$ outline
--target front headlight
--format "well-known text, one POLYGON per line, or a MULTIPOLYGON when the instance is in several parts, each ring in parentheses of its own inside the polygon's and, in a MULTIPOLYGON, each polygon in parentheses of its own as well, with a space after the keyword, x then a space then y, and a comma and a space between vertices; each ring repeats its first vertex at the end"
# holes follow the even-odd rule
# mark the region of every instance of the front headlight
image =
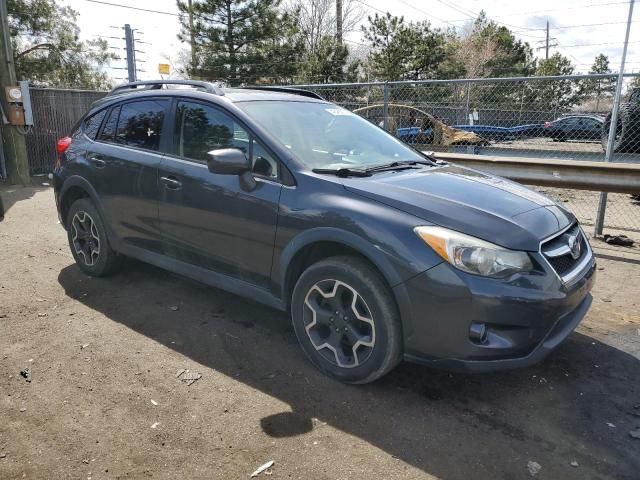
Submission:
POLYGON ((526 272, 532 270, 533 266, 529 256, 526 252, 510 250, 462 233, 436 226, 421 226, 413 229, 416 233, 444 259, 457 268, 468 273, 492 277, 505 277, 517 272, 526 272))

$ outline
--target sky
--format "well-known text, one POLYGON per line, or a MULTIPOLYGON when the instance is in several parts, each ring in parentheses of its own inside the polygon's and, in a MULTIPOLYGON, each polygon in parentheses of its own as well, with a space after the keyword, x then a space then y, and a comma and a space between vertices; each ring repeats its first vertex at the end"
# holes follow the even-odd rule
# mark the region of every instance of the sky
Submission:
MULTIPOLYGON (((429 20, 435 27, 447 28, 452 27, 462 28, 482 10, 493 20, 510 28, 518 38, 528 42, 535 49, 544 45, 546 22, 549 20, 551 44, 555 44, 550 53, 560 52, 574 63, 577 72, 587 72, 597 54, 603 53, 609 57, 612 70, 617 71, 620 65, 629 5, 628 0, 538 0, 534 2, 510 0, 352 0, 358 2, 365 16, 388 11, 409 21, 429 20)), ((181 51, 187 50, 188 45, 182 43, 176 38, 180 28, 175 0, 103 0, 112 3, 164 12, 168 14, 145 12, 83 0, 60 0, 62 4, 69 5, 79 13, 78 23, 82 39, 105 38, 116 53, 124 56, 124 24, 129 23, 136 32, 138 54, 139 68, 146 71, 138 73, 140 80, 158 78, 158 63, 177 63, 181 51)), ((636 2, 627 57, 625 72, 640 72, 640 2, 636 2)), ((113 62, 108 72, 119 83, 126 77, 125 62, 113 62)), ((344 38, 356 49, 362 40, 361 32, 349 32, 344 38)), ((534 51, 537 56, 544 57, 544 47, 534 51)))

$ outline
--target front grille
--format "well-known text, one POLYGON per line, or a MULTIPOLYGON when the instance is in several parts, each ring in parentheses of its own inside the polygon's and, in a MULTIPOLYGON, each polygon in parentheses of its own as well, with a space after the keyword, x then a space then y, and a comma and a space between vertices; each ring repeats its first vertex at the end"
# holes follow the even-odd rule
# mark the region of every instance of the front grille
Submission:
POLYGON ((560 257, 550 258, 547 259, 556 272, 561 276, 562 276, 571 271, 573 267, 577 264, 579 260, 575 260, 569 255, 564 255, 560 257))
POLYGON ((551 266, 560 277, 564 277, 573 272, 588 255, 590 255, 588 245, 583 233, 577 223, 564 232, 542 244, 542 253, 545 257, 551 266), (575 245, 579 245, 580 251, 580 255, 576 258, 574 258, 569 247, 569 242, 571 237, 575 237, 575 245))

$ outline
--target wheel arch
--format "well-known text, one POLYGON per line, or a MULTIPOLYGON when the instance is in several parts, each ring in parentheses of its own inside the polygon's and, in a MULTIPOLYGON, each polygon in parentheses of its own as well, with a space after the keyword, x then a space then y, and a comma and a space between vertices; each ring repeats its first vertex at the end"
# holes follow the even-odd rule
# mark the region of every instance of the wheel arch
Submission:
POLYGON ((69 209, 74 202, 81 198, 86 198, 90 199, 102 217, 108 239, 112 246, 117 239, 110 225, 100 202, 98 194, 88 180, 78 175, 74 175, 66 179, 61 187, 59 197, 61 222, 66 230, 66 219, 69 209))
POLYGON ((301 273, 310 265, 324 258, 340 255, 354 255, 364 259, 377 269, 393 294, 393 287, 403 281, 380 247, 351 232, 333 228, 317 228, 303 232, 291 241, 284 250, 280 258, 280 277, 281 296, 288 308, 295 284, 301 273))

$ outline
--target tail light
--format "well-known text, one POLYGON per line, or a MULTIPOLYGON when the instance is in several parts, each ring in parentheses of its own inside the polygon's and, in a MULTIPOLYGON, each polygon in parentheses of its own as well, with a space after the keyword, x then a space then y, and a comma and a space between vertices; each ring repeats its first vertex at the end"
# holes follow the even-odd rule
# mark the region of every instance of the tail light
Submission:
POLYGON ((57 158, 56 167, 60 167, 62 163, 62 158, 61 160, 62 155, 70 146, 72 141, 71 137, 67 136, 59 139, 56 144, 57 158))
POLYGON ((547 120, 544 124, 544 128, 550 128, 552 123, 548 121, 547 120))

